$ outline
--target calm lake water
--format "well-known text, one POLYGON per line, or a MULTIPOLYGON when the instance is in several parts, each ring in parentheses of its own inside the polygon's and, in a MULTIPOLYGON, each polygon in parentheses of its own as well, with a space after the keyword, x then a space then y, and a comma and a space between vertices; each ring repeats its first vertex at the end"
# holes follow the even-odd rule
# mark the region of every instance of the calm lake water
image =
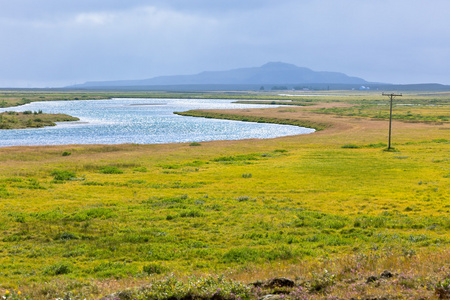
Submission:
POLYGON ((175 115, 174 111, 185 111, 195 109, 219 109, 268 107, 268 105, 238 104, 231 103, 236 100, 174 99, 111 99, 107 100, 64 101, 35 102, 15 108, 0 108, 0 112, 7 111, 37 111, 41 110, 45 113, 65 113, 80 118, 79 122, 60 123, 56 126, 36 129, 0 130, 0 147, 20 145, 51 145, 74 144, 113 144, 128 143, 147 144, 193 142, 217 140, 232 140, 254 138, 271 138, 290 135, 304 134, 314 132, 314 129, 283 125, 256 123, 188 117, 175 115))

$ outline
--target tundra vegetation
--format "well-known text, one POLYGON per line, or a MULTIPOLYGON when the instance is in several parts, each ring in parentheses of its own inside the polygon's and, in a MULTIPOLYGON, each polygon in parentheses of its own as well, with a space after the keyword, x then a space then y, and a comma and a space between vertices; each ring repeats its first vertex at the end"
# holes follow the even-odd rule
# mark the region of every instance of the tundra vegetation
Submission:
POLYGON ((0 129, 14 129, 35 128, 39 128, 47 126, 55 126, 57 122, 78 121, 80 119, 64 114, 52 114, 42 113, 42 111, 27 111, 21 112, 7 111, 0 114, 0 129))
MULTIPOLYGON (((272 293, 275 299, 358 299, 446 298, 450 293, 450 146, 449 93, 405 94, 394 107, 393 138, 394 151, 386 151, 388 104, 380 93, 353 92, 320 93, 321 97, 300 98, 270 94, 233 95, 240 99, 253 97, 273 101, 307 102, 312 105, 206 112, 248 118, 285 119, 327 125, 312 134, 264 140, 222 141, 165 145, 85 145, 10 147, 0 149, 0 295, 7 299, 98 299, 110 294, 109 299, 256 299, 272 293)), ((58 98, 53 93, 43 91, 40 97, 58 98)), ((200 94, 211 98, 217 94, 200 94)))

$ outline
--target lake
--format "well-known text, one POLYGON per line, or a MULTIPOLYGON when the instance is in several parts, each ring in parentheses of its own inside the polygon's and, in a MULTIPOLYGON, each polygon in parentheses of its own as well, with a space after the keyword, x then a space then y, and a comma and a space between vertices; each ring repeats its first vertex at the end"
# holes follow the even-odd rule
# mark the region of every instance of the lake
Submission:
POLYGON ((314 129, 285 125, 246 122, 200 118, 181 116, 172 113, 176 111, 185 111, 195 109, 213 109, 258 108, 269 107, 269 105, 245 104, 237 104, 230 100, 198 99, 122 99, 96 100, 34 102, 18 107, 0 108, 0 112, 7 111, 41 111, 45 113, 63 113, 79 118, 80 122, 68 122, 60 123, 56 126, 34 129, 0 130, 0 147, 22 145, 52 145, 75 144, 114 144, 127 143, 148 144, 194 142, 218 140, 232 140, 256 138, 261 139, 292 135, 311 133, 314 129))

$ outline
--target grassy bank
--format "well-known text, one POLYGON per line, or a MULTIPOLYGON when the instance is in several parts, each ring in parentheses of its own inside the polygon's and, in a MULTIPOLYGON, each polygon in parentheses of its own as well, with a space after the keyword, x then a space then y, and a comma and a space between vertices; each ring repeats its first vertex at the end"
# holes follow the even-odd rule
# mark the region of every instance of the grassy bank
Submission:
POLYGON ((270 123, 286 125, 291 125, 310 128, 313 128, 317 130, 323 130, 331 125, 329 124, 312 122, 308 120, 301 120, 293 118, 287 118, 283 119, 275 117, 253 116, 239 115, 231 113, 225 113, 197 110, 181 112, 175 112, 175 114, 186 116, 199 117, 208 118, 223 119, 240 121, 249 122, 266 123, 270 123))
POLYGON ((7 112, 0 113, 0 129, 13 129, 36 128, 40 128, 48 126, 55 126, 57 122, 78 121, 80 119, 64 114, 52 114, 42 113, 41 111, 37 112, 28 111, 20 112, 7 111, 7 112))
MULTIPOLYGON (((28 89, 8 90, 2 89, 0 92, 0 108, 23 105, 31 102, 44 101, 58 101, 81 100, 90 100, 120 98, 173 98, 196 99, 200 98, 209 99, 225 99, 248 100, 258 100, 282 102, 287 100, 292 101, 306 105, 311 102, 311 99, 306 99, 293 96, 281 96, 274 92, 266 92, 262 93, 258 92, 186 92, 143 91, 118 91, 110 90, 106 91, 86 90, 45 89, 28 89)), ((332 100, 336 101, 340 98, 333 96, 327 97, 328 101, 332 100)), ((356 93, 354 96, 359 100, 362 96, 356 93)))
MULTIPOLYGON (((104 295, 153 282, 151 288, 125 292, 122 296, 149 300, 158 292, 177 295, 207 291, 211 297, 217 289, 236 288, 242 298, 255 298, 282 290, 274 287, 247 287, 249 283, 282 275, 295 280, 295 286, 285 290, 285 296, 301 299, 322 298, 331 294, 345 299, 396 295, 419 299, 419 295, 432 296, 450 273, 448 268, 450 192, 449 124, 445 121, 437 123, 410 123, 393 121, 393 145, 398 152, 386 152, 387 122, 369 118, 317 113, 320 108, 349 107, 355 103, 328 104, 322 100, 314 107, 283 107, 221 112, 243 116, 289 119, 327 124, 327 128, 312 134, 266 140, 224 141, 167 145, 84 145, 0 148, 0 282, 4 292, 18 290, 34 299, 64 297, 97 299, 104 295), (394 275, 388 278, 380 277, 385 269, 394 275), (366 281, 373 275, 377 280, 366 281)), ((445 106, 436 110, 437 115, 445 114, 445 106)))

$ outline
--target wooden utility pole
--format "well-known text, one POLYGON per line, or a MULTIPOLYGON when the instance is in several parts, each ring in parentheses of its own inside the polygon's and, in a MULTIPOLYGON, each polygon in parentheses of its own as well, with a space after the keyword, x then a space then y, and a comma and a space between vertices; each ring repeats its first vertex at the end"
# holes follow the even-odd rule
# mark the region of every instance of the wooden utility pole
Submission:
POLYGON ((392 149, 391 148, 391 128, 392 118, 393 102, 393 98, 398 96, 402 96, 402 94, 398 94, 392 93, 388 94, 386 93, 382 93, 383 96, 388 96, 390 99, 390 110, 389 127, 389 137, 388 150, 392 149))

